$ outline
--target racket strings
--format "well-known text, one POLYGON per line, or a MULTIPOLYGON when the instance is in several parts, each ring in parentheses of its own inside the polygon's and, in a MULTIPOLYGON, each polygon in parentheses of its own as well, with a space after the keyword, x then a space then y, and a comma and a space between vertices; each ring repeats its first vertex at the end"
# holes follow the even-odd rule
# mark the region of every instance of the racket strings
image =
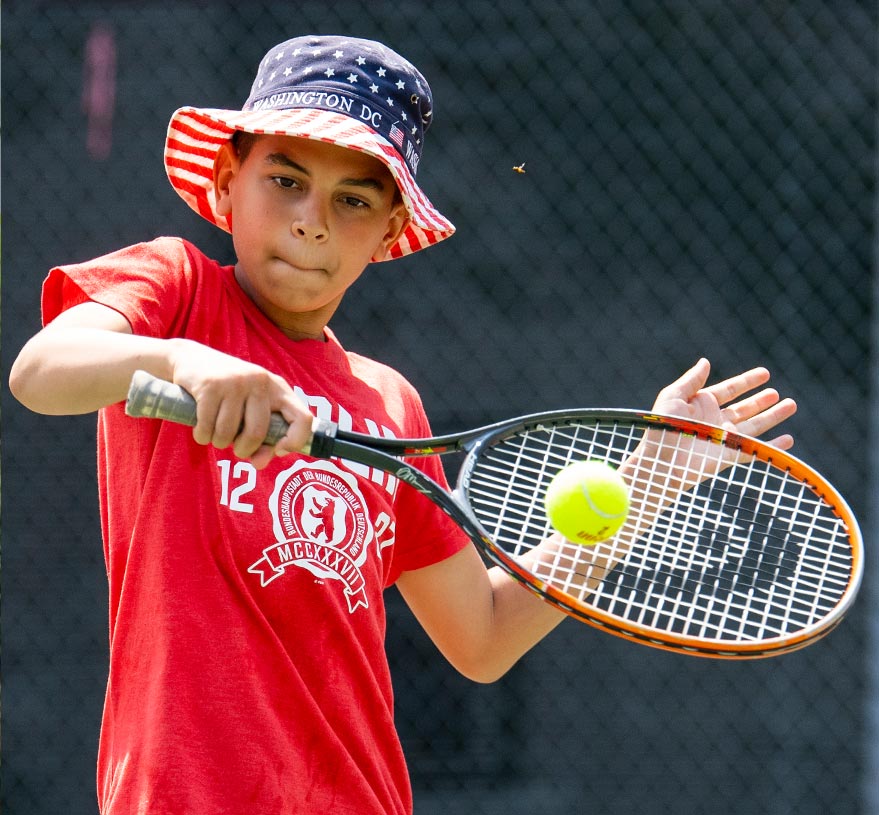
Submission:
POLYGON ((519 560, 539 555, 532 568, 542 582, 586 609, 586 605, 638 625, 686 636, 744 641, 765 639, 803 628, 824 617, 839 601, 851 581, 852 561, 845 524, 810 486, 768 462, 713 442, 670 430, 613 422, 591 422, 529 428, 483 449, 472 467, 466 493, 475 514, 502 552, 519 560), (629 482, 632 511, 616 537, 592 548, 559 541, 546 545, 552 534, 541 500, 552 476, 570 462, 593 458, 620 467, 629 482))
MULTIPOLYGON (((498 488, 504 489, 505 495, 503 508, 505 523, 499 523, 495 532, 498 538, 505 539, 512 553, 517 555, 532 544, 524 536, 507 534, 532 527, 541 541, 548 532, 548 527, 544 517, 536 518, 534 484, 543 482, 541 478, 526 484, 509 477, 509 472, 505 467, 489 465, 483 470, 481 484, 471 484, 470 495, 471 503, 483 503, 491 509, 498 488)), ((714 520, 718 524, 727 519, 731 529, 743 528, 743 533, 748 540, 759 534, 764 535, 764 552, 784 552, 787 535, 772 522, 763 520, 741 501, 732 503, 741 491, 719 486, 718 478, 711 488, 710 499, 720 501, 720 507, 714 510, 710 504, 703 504, 699 507, 700 525, 704 530, 714 520)), ((676 530, 675 517, 664 518, 658 515, 660 504, 644 495, 642 504, 653 517, 652 526, 657 529, 664 527, 669 535, 676 530)), ((810 534, 814 537, 820 530, 818 518, 808 523, 795 517, 793 527, 799 526, 801 534, 810 534)), ((678 514, 684 511, 687 494, 678 497, 678 514)), ((692 521, 684 521, 679 532, 695 527, 692 521)), ((737 538, 730 536, 729 545, 734 551, 737 538)), ((819 566, 825 561, 823 555, 817 559, 819 566)), ((664 552, 659 551, 656 556, 662 561, 664 552)), ((793 569, 782 562, 780 569, 793 569)), ((764 493, 768 496, 770 492, 763 486, 764 493)), ((743 542, 740 549, 744 554, 745 546, 743 542)), ((777 513, 780 507, 776 506, 773 511, 777 513)), ((807 552, 805 560, 811 560, 807 552)))
MULTIPOLYGON (((484 499, 487 506, 493 506, 497 488, 504 488, 504 502, 502 510, 505 517, 516 520, 523 527, 527 527, 534 520, 543 526, 543 519, 536 520, 533 484, 523 485, 509 479, 509 472, 502 466, 486 466, 480 483, 471 485, 470 490, 471 502, 477 503, 484 499)), ((729 523, 734 527, 740 524, 748 526, 752 534, 760 532, 766 535, 767 541, 776 540, 779 552, 783 549, 785 535, 775 530, 772 523, 763 521, 756 517, 747 517, 750 510, 740 504, 715 510, 708 506, 701 508, 703 524, 713 517, 723 518, 725 512, 731 513, 729 523)), ((710 498, 722 501, 731 500, 740 495, 740 490, 724 489, 714 484, 710 498)), ((820 529, 820 517, 808 523, 798 518, 794 518, 791 525, 802 527, 801 532, 813 535, 820 529)), ((643 506, 658 510, 662 505, 645 494, 643 506)), ((526 543, 520 536, 513 539, 515 546, 524 547, 526 543)), ((767 544, 765 549, 770 552, 773 547, 767 544)), ((503 529, 499 534, 503 537, 503 529)))

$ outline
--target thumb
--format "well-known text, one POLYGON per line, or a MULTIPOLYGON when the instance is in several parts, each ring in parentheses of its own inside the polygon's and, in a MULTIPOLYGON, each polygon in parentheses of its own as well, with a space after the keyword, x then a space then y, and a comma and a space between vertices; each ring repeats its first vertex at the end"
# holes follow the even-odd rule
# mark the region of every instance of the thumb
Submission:
POLYGON ((281 413, 288 425, 285 435, 275 443, 274 454, 280 456, 295 453, 300 453, 310 444, 312 433, 312 426, 314 417, 308 409, 297 401, 291 405, 283 405, 281 413))
POLYGON ((710 372, 710 362, 704 358, 700 358, 695 365, 688 370, 680 377, 661 391, 660 396, 661 400, 678 399, 689 401, 706 385, 710 372))

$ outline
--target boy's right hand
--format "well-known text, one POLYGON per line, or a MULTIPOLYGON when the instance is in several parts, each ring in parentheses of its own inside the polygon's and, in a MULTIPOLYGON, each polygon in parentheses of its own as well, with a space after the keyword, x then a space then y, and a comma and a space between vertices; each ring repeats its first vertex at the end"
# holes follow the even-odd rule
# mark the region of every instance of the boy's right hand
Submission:
POLYGON ((200 444, 210 444, 221 449, 231 446, 236 456, 249 460, 256 469, 263 469, 274 457, 301 451, 307 444, 311 436, 312 415, 304 403, 296 397, 292 388, 283 378, 259 366, 192 341, 181 340, 176 342, 171 359, 173 382, 188 391, 196 399, 198 420, 193 432, 193 439, 200 444), (280 413, 291 426, 284 438, 272 447, 263 444, 272 412, 280 413))

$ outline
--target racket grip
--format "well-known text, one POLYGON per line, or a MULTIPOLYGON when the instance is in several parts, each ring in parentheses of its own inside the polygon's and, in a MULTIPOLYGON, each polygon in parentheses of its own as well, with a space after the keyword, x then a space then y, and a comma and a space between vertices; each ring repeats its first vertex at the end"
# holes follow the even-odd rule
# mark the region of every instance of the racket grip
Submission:
MULTIPOLYGON (((125 407, 126 414, 135 418, 148 418, 159 419, 189 426, 195 426, 197 422, 197 411, 196 400, 188 392, 178 385, 158 378, 142 370, 136 370, 132 377, 125 407)), ((312 436, 302 452, 320 457, 328 453, 332 446, 336 428, 334 423, 315 418, 312 427, 312 436)), ((290 426, 280 413, 272 413, 268 430, 265 439, 265 444, 274 445, 284 437, 290 426)))
POLYGON ((125 407, 126 414, 135 418, 149 418, 165 420, 184 425, 195 426, 197 419, 196 403, 194 398, 180 386, 153 376, 142 370, 136 370, 133 375, 130 384, 125 407))

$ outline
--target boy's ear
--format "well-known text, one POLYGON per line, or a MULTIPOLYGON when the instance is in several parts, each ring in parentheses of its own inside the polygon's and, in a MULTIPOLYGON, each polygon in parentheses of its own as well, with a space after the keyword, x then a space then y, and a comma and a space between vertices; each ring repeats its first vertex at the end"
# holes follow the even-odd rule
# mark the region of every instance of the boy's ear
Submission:
POLYGON ((372 262, 377 262, 385 260, 387 256, 388 250, 400 237, 405 229, 409 221, 409 216, 405 207, 402 201, 398 201, 394 206, 390 215, 388 228, 379 246, 371 259, 372 262))
POLYGON ((213 178, 215 201, 215 211, 221 216, 229 217, 231 213, 231 184, 237 173, 240 166, 240 160, 232 142, 228 141, 221 146, 215 158, 213 170, 213 178))

